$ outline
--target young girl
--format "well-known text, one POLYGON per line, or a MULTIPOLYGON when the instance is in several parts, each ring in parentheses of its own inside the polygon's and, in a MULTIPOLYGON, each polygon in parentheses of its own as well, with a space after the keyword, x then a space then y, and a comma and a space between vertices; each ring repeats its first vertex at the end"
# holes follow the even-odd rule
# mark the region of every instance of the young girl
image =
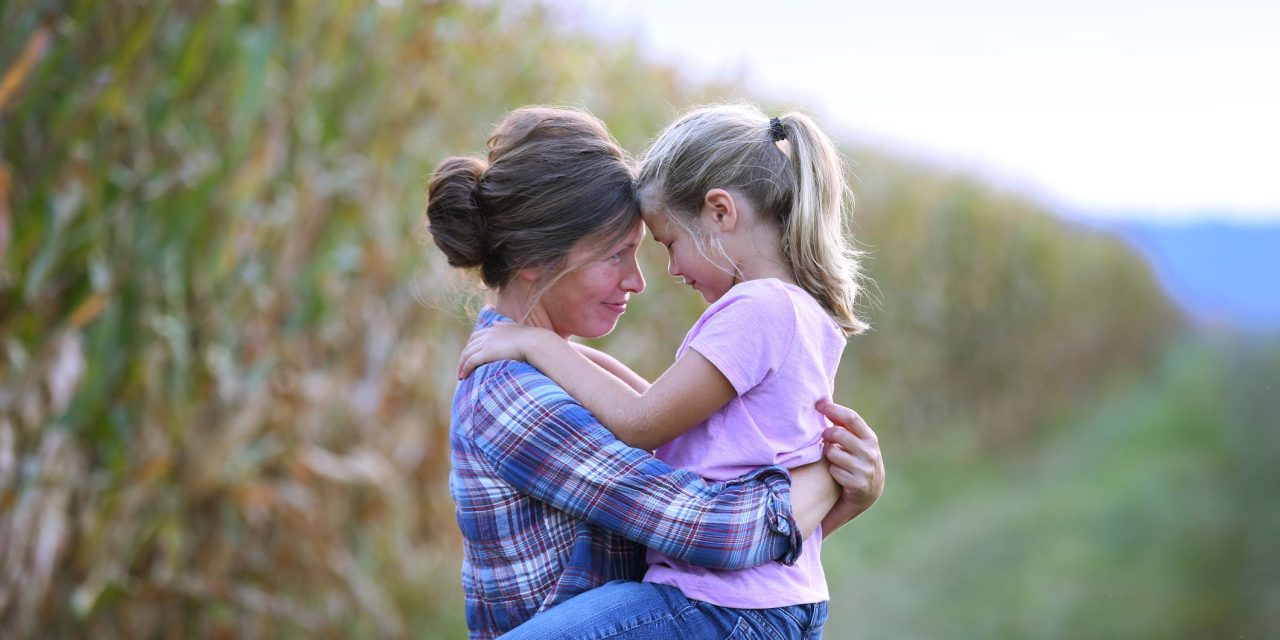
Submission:
MULTIPOLYGON (((670 254, 669 272, 699 292, 711 304, 687 335, 672 366, 651 386, 615 361, 575 348, 547 330, 503 324, 477 333, 465 349, 459 366, 462 377, 481 364, 502 359, 527 360, 561 385, 625 443, 655 451, 656 457, 712 480, 728 480, 764 464, 791 468, 821 459, 821 434, 826 424, 814 404, 830 396, 845 338, 867 327, 853 312, 859 282, 856 255, 845 240, 843 220, 848 198, 839 156, 827 136, 805 115, 793 113, 770 119, 751 106, 719 106, 696 108, 666 129, 646 153, 639 170, 638 183, 645 225, 670 254)), ((792 566, 777 563, 736 571, 707 570, 651 550, 645 584, 613 583, 576 597, 520 626, 512 637, 575 637, 608 629, 609 637, 727 637, 736 630, 752 627, 770 637, 820 637, 828 594, 820 559, 821 524, 792 566)))

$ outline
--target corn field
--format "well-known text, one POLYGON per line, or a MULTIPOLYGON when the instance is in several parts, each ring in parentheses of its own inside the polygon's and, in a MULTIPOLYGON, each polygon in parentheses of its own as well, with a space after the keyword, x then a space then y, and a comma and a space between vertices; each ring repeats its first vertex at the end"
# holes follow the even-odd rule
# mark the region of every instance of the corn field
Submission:
MULTIPOLYGON (((456 360, 480 297, 470 282, 451 272, 424 237, 424 185, 435 163, 448 154, 480 152, 488 128, 508 110, 531 102, 588 106, 634 152, 687 104, 744 96, 733 78, 717 85, 690 83, 674 69, 646 62, 638 48, 561 28, 555 11, 536 4, 439 1, 368 3, 57 1, 0 1, 0 595, 0 635, 16 637, 457 637, 463 634, 459 542, 447 487, 449 410, 456 360)), ((1067 228, 1030 203, 851 145, 860 202, 856 229, 878 290, 866 311, 876 331, 851 343, 837 399, 858 405, 877 427, 922 437, 939 428, 978 429, 994 443, 1019 443, 1115 372, 1142 367, 1179 323, 1141 264, 1115 241, 1067 228)), ((665 258, 651 246, 643 256, 651 287, 617 333, 600 344, 648 375, 658 374, 701 307, 663 275, 665 258)))

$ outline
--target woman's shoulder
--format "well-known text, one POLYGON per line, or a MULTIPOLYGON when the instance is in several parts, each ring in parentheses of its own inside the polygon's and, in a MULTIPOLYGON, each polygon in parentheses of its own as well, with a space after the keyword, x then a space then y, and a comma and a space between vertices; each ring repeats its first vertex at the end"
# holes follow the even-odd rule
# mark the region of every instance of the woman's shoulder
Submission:
POLYGON ((545 374, 527 362, 512 360, 500 360, 480 366, 472 374, 472 398, 477 402, 492 402, 510 406, 521 404, 550 404, 573 400, 566 391, 545 374))
MULTIPOLYGON (((527 362, 514 360, 500 360, 479 366, 464 383, 468 388, 466 393, 461 395, 473 403, 485 403, 499 407, 515 407, 539 405, 543 408, 553 408, 569 404, 578 404, 567 392, 550 378, 527 362)), ((476 332, 498 322, 514 322, 511 318, 500 313, 490 306, 485 306, 479 314, 475 326, 476 332)))

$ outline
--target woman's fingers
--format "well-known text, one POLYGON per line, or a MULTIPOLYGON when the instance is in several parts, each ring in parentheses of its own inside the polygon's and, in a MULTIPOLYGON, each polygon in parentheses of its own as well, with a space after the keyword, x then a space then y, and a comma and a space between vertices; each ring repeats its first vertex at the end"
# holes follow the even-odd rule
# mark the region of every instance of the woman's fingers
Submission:
POLYGON ((823 434, 826 445, 825 455, 830 465, 830 474, 844 490, 847 499, 865 509, 875 502, 883 491, 885 474, 877 435, 853 409, 827 401, 821 401, 815 407, 836 425, 826 429, 823 434))
POLYGON ((862 442, 857 436, 842 427, 836 426, 825 429, 823 433, 823 438, 829 443, 838 444, 848 449, 859 448, 862 442))
POLYGON ((834 423, 846 429, 861 438, 876 442, 877 437, 874 432, 858 413, 849 408, 824 399, 816 405, 817 410, 834 423))
POLYGON ((854 474, 873 475, 875 470, 876 463, 874 459, 864 451, 859 450, 855 453, 838 445, 829 445, 826 450, 825 456, 833 469, 840 469, 854 474))
POLYGON ((830 473, 840 487, 847 492, 851 492, 858 495, 864 495, 870 493, 874 481, 873 474, 863 471, 856 473, 852 473, 840 467, 832 465, 829 470, 830 473))

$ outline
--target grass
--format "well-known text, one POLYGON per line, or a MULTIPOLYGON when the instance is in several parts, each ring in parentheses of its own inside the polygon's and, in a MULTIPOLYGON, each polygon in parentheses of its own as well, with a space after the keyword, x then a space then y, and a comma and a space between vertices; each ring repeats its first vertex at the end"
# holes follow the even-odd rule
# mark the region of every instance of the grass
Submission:
POLYGON ((942 638, 1273 637, 1280 628, 1280 558, 1272 549, 1280 535, 1280 507, 1269 494, 1280 485, 1280 429, 1275 418, 1280 405, 1271 383, 1280 379, 1280 350, 1226 342, 1177 348, 1158 375, 1116 391, 1092 408, 1083 408, 1052 435, 1017 452, 994 455, 977 446, 944 442, 895 458, 890 437, 885 438, 892 482, 878 507, 840 533, 824 551, 834 603, 827 638, 942 638))

